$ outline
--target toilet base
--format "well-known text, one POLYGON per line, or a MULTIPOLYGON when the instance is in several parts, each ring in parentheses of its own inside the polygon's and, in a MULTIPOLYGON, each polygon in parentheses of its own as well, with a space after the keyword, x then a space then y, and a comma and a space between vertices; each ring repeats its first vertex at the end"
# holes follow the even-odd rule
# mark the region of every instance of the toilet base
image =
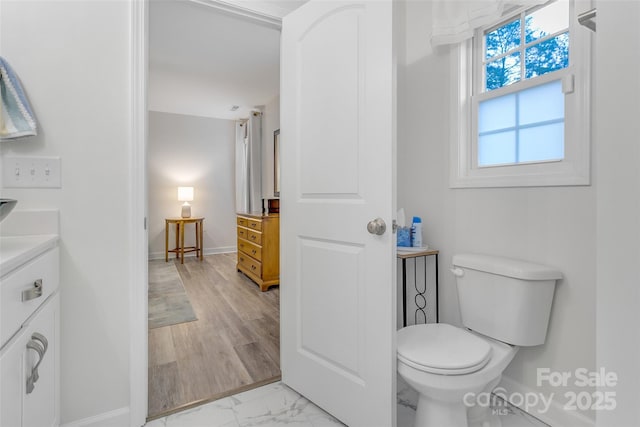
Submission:
MULTIPOLYGON (((491 406, 476 404, 468 407, 467 414, 469 427, 501 427, 502 425, 500 418, 494 415, 491 406)), ((502 374, 492 381, 484 388, 483 393, 490 394, 500 382, 502 374)))
POLYGON ((467 416, 467 407, 461 402, 446 402, 430 399, 420 394, 419 396, 414 427, 436 426, 443 427, 468 427, 467 416))

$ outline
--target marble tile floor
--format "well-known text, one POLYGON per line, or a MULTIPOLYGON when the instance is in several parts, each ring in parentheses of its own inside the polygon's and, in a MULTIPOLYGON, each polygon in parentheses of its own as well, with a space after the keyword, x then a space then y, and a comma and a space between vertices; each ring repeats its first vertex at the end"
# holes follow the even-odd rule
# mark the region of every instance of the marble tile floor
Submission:
MULTIPOLYGON (((344 425, 308 400, 280 382, 276 382, 190 409, 148 422, 145 427, 251 427, 255 426, 274 427, 280 426, 293 427, 338 427, 344 425)), ((398 403, 398 427, 412 427, 415 414, 415 408, 413 391, 399 384, 398 403)), ((509 408, 506 415, 499 416, 503 427, 545 427, 546 425, 516 408, 509 408)))

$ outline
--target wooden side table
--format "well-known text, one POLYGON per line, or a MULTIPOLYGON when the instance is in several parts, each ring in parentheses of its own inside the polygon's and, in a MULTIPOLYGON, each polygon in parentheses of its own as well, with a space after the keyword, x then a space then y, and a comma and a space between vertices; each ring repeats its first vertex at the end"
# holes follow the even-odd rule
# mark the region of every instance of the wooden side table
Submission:
POLYGON ((168 262, 168 256, 169 252, 176 253, 176 258, 181 258, 181 264, 184 264, 184 252, 196 252, 196 257, 199 257, 202 262, 203 258, 203 217, 194 217, 190 218, 165 218, 165 261, 168 262), (196 242, 194 246, 185 247, 184 242, 185 228, 185 224, 191 224, 195 224, 195 232, 196 242), (171 224, 175 224, 175 249, 169 249, 169 229, 171 224))

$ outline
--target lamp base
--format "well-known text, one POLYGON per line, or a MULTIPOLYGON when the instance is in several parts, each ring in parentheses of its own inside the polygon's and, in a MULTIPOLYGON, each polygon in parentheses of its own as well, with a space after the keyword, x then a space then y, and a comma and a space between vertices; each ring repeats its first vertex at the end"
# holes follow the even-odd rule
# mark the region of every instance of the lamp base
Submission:
POLYGON ((191 207, 186 201, 184 205, 182 205, 181 217, 184 218, 190 218, 191 216, 191 207))

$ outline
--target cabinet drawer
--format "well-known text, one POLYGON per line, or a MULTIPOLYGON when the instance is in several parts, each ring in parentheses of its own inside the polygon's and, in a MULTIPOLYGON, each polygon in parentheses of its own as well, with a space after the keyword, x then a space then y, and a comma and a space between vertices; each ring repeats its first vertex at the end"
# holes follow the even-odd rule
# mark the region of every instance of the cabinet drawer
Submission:
POLYGON ((17 331, 26 320, 59 286, 59 249, 56 247, 24 265, 3 279, 0 288, 0 341, 2 345, 17 331), (35 282, 41 282, 41 290, 36 292, 35 282), (26 290, 26 294, 23 302, 23 295, 26 290))
POLYGON ((248 234, 249 230, 245 228, 241 227, 237 227, 237 237, 240 238, 247 240, 248 238, 248 234))
POLYGON ((239 251, 238 256, 238 264, 243 267, 248 271, 260 277, 262 273, 262 266, 260 262, 255 260, 249 256, 239 251))
POLYGON ((247 230, 247 236, 246 240, 257 245, 262 245, 262 233, 251 230, 247 230))
POLYGON ((262 259, 262 248, 259 246, 242 239, 238 239, 238 251, 242 252, 249 255, 256 260, 261 261, 262 259))
POLYGON ((262 220, 258 219, 250 218, 247 221, 247 226, 251 229, 259 231, 263 230, 262 229, 262 220))
POLYGON ((244 227, 247 227, 248 221, 249 220, 245 217, 242 217, 238 216, 237 219, 237 225, 244 227))

